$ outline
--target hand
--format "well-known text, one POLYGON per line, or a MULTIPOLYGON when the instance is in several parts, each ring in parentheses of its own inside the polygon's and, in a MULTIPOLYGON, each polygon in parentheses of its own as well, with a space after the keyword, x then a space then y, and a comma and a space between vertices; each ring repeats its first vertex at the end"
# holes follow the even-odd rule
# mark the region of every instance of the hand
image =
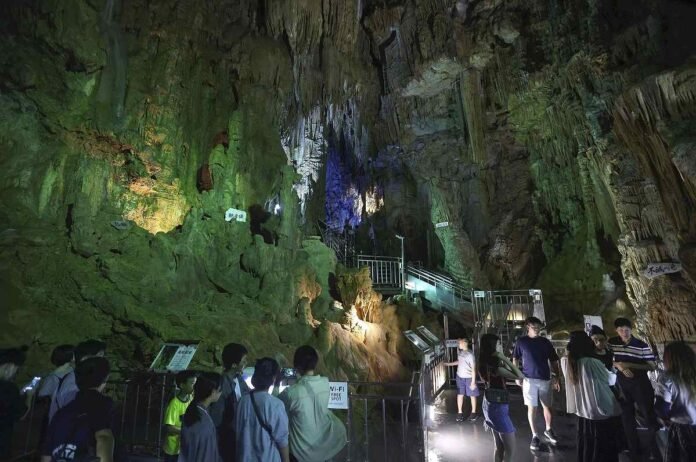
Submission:
POLYGON ((556 392, 560 392, 561 387, 560 386, 560 382, 558 378, 556 377, 552 377, 552 384, 553 388, 556 392))
POLYGON ((477 384, 475 380, 472 380, 469 387, 472 391, 477 389, 477 384))
POLYGON ((514 381, 516 382, 515 383, 519 386, 521 387, 523 383, 523 379, 518 379, 514 381))
POLYGON ((625 363, 619 362, 620 363, 615 363, 615 367, 628 378, 633 378, 634 376, 633 372, 631 370, 625 363))

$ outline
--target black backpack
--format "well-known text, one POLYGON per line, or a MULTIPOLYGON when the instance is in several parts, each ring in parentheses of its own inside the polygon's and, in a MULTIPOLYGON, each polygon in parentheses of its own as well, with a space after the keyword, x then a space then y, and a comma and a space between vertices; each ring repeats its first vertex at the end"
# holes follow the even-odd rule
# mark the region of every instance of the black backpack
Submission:
POLYGON ((88 418, 88 414, 84 411, 76 415, 74 424, 68 438, 56 447, 52 449, 51 458, 51 462, 98 462, 100 458, 92 455, 90 450, 93 445, 94 437, 88 418))

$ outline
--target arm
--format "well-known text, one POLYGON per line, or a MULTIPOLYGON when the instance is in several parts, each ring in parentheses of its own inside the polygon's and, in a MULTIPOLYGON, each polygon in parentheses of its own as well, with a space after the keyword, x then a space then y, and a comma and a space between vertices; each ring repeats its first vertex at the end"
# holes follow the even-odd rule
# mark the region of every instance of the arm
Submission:
POLYGON ((560 391, 560 378, 562 375, 562 373, 559 366, 559 360, 554 360, 556 361, 551 361, 551 368, 553 372, 552 379, 552 386, 554 387, 555 391, 560 391))
POLYGON ((476 366, 474 365, 475 366, 471 368, 472 370, 471 379, 471 383, 469 387, 471 390, 475 390, 477 387, 477 381, 476 383, 477 377, 476 366))
POLYGON ((114 441, 114 437, 111 429, 98 430, 95 434, 96 446, 96 456, 99 457, 100 462, 113 462, 114 441))
POLYGON ((509 379, 516 380, 520 380, 524 378, 522 373, 517 366, 506 357, 501 354, 497 354, 497 357, 500 359, 501 363, 498 369, 499 374, 504 377, 509 379), (502 374, 501 371, 506 371, 502 374))
POLYGON ((282 462, 289 462, 290 460, 289 454, 289 450, 288 446, 280 448, 279 449, 279 450, 281 457, 282 462))
POLYGON ((176 427, 172 425, 167 424, 166 427, 166 431, 168 435, 180 435, 181 433, 181 429, 176 427))
POLYGON ((453 361, 455 362, 445 362, 444 365, 447 366, 456 366, 458 365, 458 361, 453 361))
POLYGON ((652 371, 656 370, 656 363, 653 361, 648 361, 644 364, 632 363, 622 362, 624 363, 614 363, 615 367, 620 370, 625 369, 652 371))

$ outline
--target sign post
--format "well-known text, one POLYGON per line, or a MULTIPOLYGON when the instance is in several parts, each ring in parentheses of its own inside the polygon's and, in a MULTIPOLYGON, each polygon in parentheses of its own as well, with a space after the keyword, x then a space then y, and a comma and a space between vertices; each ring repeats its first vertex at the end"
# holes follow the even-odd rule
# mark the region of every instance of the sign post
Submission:
POLYGON ((330 389, 330 393, 328 407, 330 409, 348 409, 348 382, 329 382, 330 389))

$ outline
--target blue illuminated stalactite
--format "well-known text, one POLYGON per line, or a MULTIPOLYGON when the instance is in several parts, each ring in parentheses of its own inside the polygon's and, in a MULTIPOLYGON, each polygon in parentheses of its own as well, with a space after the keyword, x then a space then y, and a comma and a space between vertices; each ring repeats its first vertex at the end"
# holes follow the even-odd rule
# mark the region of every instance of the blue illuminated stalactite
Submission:
POLYGON ((326 168, 326 223, 329 228, 341 232, 347 227, 356 228, 361 222, 361 209, 359 205, 360 198, 357 186, 353 180, 350 170, 342 158, 341 151, 333 142, 329 144, 326 168))

